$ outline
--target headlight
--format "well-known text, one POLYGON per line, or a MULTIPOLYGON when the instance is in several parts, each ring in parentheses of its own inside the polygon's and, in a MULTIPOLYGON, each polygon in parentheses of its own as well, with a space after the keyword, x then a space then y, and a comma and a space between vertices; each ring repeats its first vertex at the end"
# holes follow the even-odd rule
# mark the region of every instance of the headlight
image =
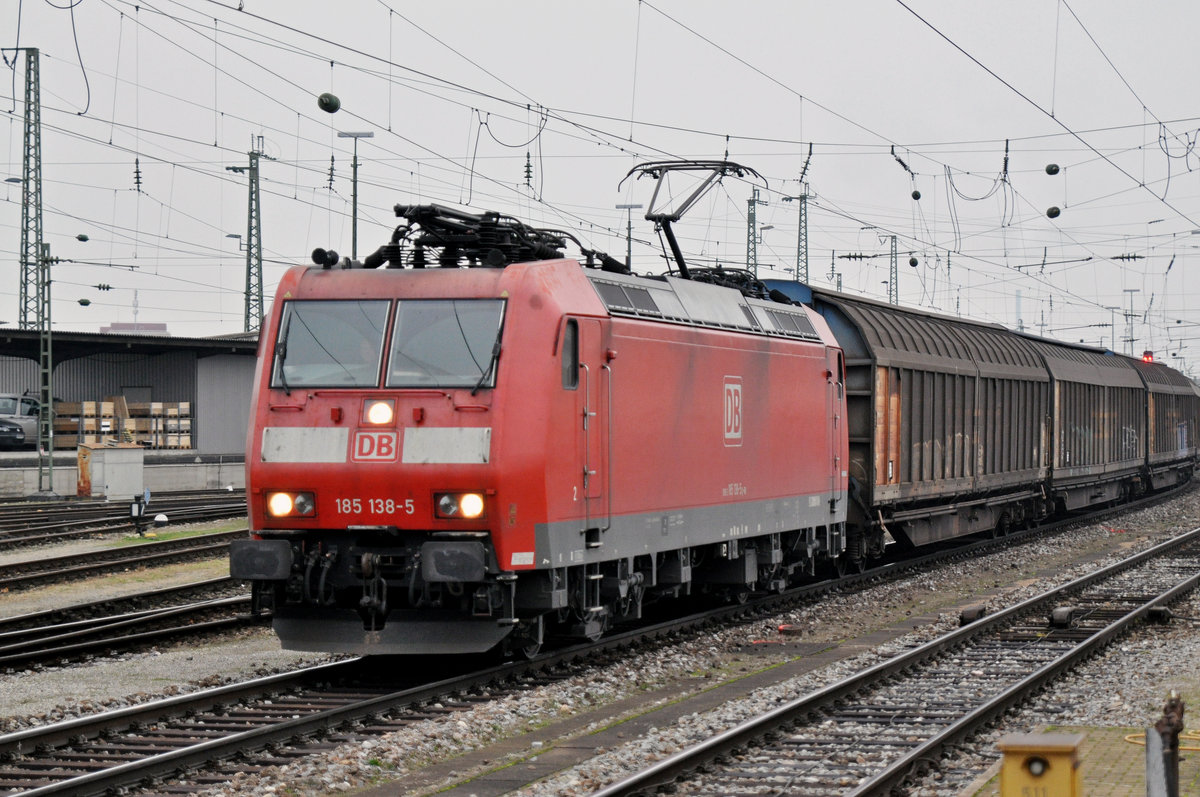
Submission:
POLYGON ((288 492, 281 491, 267 493, 266 500, 267 514, 272 517, 307 517, 315 514, 315 499, 313 494, 309 492, 288 492))
POLYGON ((363 415, 365 423, 373 425, 387 425, 392 423, 394 416, 394 401, 390 399, 383 400, 375 399, 369 399, 364 404, 364 408, 363 415))
POLYGON ((485 505, 483 493, 467 492, 469 493, 443 493, 435 495, 435 513, 437 517, 447 519, 453 518, 470 519, 478 519, 484 515, 485 505))

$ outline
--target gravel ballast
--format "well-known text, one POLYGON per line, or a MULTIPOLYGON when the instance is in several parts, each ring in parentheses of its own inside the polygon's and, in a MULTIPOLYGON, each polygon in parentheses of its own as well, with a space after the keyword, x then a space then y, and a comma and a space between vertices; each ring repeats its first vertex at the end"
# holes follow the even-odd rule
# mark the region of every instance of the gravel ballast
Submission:
MULTIPOLYGON (((773 664, 769 655, 747 656, 755 641, 774 636, 781 623, 799 627, 804 642, 837 644, 877 629, 895 626, 914 616, 936 614, 938 619, 876 650, 756 692, 711 711, 692 714, 597 752, 595 757, 518 792, 523 795, 583 795, 653 761, 861 667, 957 627, 959 605, 985 594, 995 606, 1009 605, 1200 523, 1200 495, 1193 491, 1171 502, 1106 523, 1080 527, 1010 551, 939 567, 937 572, 822 600, 820 604, 639 654, 614 664, 368 740, 347 745, 252 775, 238 775, 228 786, 204 792, 210 797, 254 794, 324 795, 369 787, 494 744, 568 717, 598 717, 588 731, 613 725, 618 720, 600 708, 640 694, 648 696, 638 713, 654 710, 654 690, 687 679, 720 679, 721 674, 773 664), (1098 558, 1069 568, 1063 564, 1089 553, 1098 558)), ((1126 644, 1114 645, 1003 728, 986 735, 913 794, 956 796, 996 760, 994 738, 1006 732, 1032 730, 1046 724, 1139 727, 1158 718, 1167 689, 1181 689, 1186 699, 1200 691, 1193 665, 1200 653, 1200 634, 1191 622, 1177 621, 1126 644)), ((12 722, 47 721, 130 699, 140 700, 284 668, 289 660, 315 662, 324 658, 281 653, 270 635, 249 632, 235 639, 184 650, 168 650, 39 673, 15 673, 0 677, 0 700, 12 722)), ((487 760, 484 769, 501 767, 545 752, 531 744, 520 752, 487 760)), ((1176 609, 1181 616, 1200 617, 1200 607, 1194 599, 1176 609)))

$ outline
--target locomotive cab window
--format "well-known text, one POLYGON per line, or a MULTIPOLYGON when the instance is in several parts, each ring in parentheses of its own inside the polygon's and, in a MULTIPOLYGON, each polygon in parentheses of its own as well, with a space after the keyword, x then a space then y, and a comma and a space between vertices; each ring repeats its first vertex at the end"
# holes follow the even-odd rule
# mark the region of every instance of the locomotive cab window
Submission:
POLYGON ((389 305, 385 300, 357 301, 307 301, 293 300, 286 303, 275 348, 271 385, 276 388, 315 387, 372 387, 377 385, 389 305))
POLYGON ((562 361, 562 388, 572 390, 576 389, 578 384, 579 359, 578 338, 578 321, 571 319, 566 322, 564 329, 561 349, 562 361))
POLYGON ((504 315, 505 302, 498 299, 400 300, 397 305, 386 386, 396 388, 452 387, 477 389, 494 387, 504 315))

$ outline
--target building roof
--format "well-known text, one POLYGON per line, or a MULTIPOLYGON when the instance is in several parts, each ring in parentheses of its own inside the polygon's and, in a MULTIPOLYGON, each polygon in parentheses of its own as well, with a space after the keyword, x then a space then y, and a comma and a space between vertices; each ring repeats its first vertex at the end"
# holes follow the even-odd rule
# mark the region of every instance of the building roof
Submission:
MULTIPOLYGON (((185 350, 194 352, 198 358, 220 354, 234 354, 255 356, 257 348, 257 333, 240 333, 223 336, 199 338, 138 334, 112 334, 54 331, 51 340, 51 349, 54 362, 58 363, 95 354, 121 352, 148 354, 185 350)), ((34 329, 0 329, 0 339, 5 355, 30 359, 36 361, 40 360, 40 332, 34 329)))

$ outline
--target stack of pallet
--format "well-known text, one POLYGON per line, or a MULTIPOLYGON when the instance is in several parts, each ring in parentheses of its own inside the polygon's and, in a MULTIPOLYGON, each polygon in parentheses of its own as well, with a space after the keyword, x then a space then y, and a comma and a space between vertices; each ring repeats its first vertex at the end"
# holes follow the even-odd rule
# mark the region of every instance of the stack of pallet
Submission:
POLYGON ((124 407, 124 400, 120 397, 112 397, 104 401, 68 402, 57 402, 55 406, 54 427, 54 448, 59 449, 72 449, 81 444, 88 445, 101 445, 112 442, 119 442, 119 419, 124 407))
POLYGON ((123 420, 122 427, 126 437, 131 441, 149 448, 188 449, 192 447, 191 437, 192 425, 190 402, 130 402, 128 406, 128 417, 123 420))
POLYGON ((134 443, 151 449, 190 449, 192 445, 191 402, 126 402, 123 396, 114 396, 98 402, 59 402, 55 404, 54 440, 56 449, 72 449, 82 444, 96 446, 114 443, 134 443))

